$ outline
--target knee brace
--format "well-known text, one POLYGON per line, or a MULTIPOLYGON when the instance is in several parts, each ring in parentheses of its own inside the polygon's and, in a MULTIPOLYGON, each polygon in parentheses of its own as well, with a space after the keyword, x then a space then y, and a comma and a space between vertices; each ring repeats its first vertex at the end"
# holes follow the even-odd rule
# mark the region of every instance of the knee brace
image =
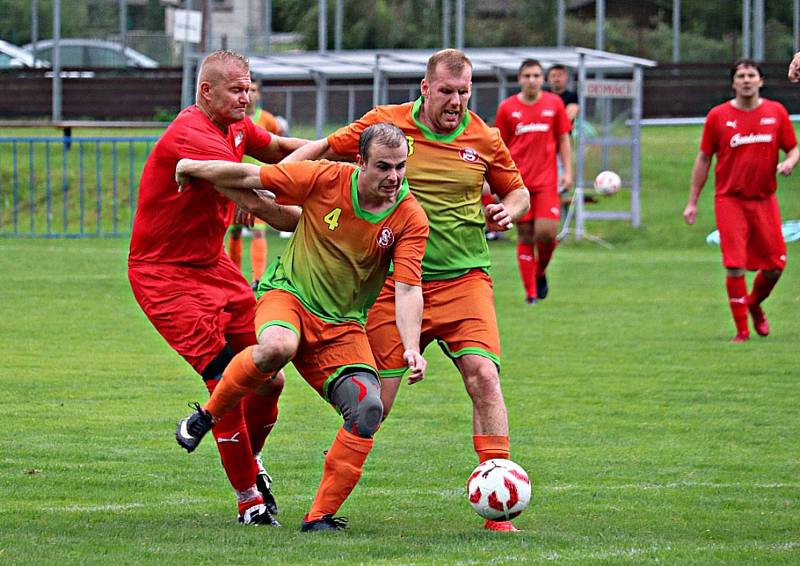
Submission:
POLYGON ((380 398, 380 385, 377 377, 372 373, 361 371, 355 371, 340 377, 334 385, 330 395, 330 399, 343 416, 345 430, 363 438, 372 438, 379 426, 383 415, 383 408, 380 398))

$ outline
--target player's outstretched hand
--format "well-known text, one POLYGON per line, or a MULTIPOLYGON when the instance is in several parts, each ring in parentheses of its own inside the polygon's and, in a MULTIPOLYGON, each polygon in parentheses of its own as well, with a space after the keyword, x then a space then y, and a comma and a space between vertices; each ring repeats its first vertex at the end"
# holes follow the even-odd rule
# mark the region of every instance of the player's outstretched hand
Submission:
POLYGON ((185 158, 179 161, 176 167, 175 178, 178 185, 178 191, 182 192, 187 185, 191 182, 192 177, 186 171, 189 166, 193 160, 185 158))
POLYGON ((800 51, 794 55, 794 56, 789 66, 788 71, 788 77, 790 81, 795 83, 800 82, 800 51))
POLYGON ((253 227, 255 220, 255 215, 242 209, 237 206, 235 210, 234 219, 234 224, 240 224, 249 228, 253 227))
POLYGON ((509 213, 502 203, 494 203, 485 206, 486 223, 488 230, 496 232, 502 232, 507 231, 512 228, 513 224, 509 213))
POLYGON ((427 366, 427 362, 420 353, 414 350, 405 350, 403 356, 406 363, 410 371, 408 378, 408 383, 412 384, 422 380, 427 366))
POLYGON ((788 159, 781 162, 777 165, 777 172, 783 176, 787 176, 787 177, 791 175, 795 164, 791 162, 788 159))
POLYGON ((685 208, 683 214, 685 221, 688 225, 692 225, 695 223, 697 215, 697 208, 696 204, 688 203, 685 208))

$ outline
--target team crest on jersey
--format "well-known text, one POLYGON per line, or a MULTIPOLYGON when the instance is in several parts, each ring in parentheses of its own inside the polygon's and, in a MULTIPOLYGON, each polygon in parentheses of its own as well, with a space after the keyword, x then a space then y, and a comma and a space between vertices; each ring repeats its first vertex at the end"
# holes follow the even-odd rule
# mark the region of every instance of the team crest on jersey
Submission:
POLYGON ((459 149, 459 155, 463 161, 471 163, 477 162, 479 158, 478 152, 471 148, 468 147, 459 149))
POLYGON ((236 148, 240 145, 243 140, 244 134, 241 130, 236 135, 234 140, 235 146, 236 148))
POLYGON ((513 111, 510 115, 514 118, 521 119, 522 115, 522 112, 520 111, 513 111))
POLYGON ((760 125, 771 125, 776 123, 777 121, 775 117, 762 117, 760 121, 760 125))
POLYGON ((385 226, 381 231, 378 237, 377 242, 378 246, 382 248, 387 248, 391 247, 395 240, 394 235, 391 229, 385 226))
POLYGON ((736 120, 730 120, 725 122, 725 125, 728 127, 735 129, 737 128, 737 124, 736 120))
POLYGON ((555 116, 555 111, 550 109, 546 109, 542 111, 541 115, 544 117, 551 117, 555 116))

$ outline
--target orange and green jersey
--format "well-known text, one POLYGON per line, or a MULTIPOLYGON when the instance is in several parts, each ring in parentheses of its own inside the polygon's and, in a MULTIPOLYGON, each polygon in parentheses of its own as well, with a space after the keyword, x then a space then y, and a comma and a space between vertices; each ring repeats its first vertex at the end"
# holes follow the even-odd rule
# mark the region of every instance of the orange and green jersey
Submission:
POLYGON ((421 263, 428 234, 428 223, 422 208, 411 194, 405 180, 394 205, 378 214, 363 210, 358 202, 357 181, 360 169, 351 164, 321 161, 262 166, 260 173, 262 186, 275 193, 280 204, 302 205, 303 211, 295 231, 282 257, 277 258, 269 267, 258 289, 259 295, 270 289, 283 289, 295 295, 310 312, 327 322, 355 321, 364 324, 367 312, 377 297, 393 262, 395 280, 412 285, 421 285, 421 263))
POLYGON ((481 204, 481 197, 484 178, 501 198, 513 190, 525 187, 522 179, 510 155, 497 130, 486 125, 477 114, 468 111, 459 127, 448 135, 436 134, 417 119, 423 99, 419 100, 399 105, 378 106, 355 122, 334 132, 327 139, 332 150, 339 155, 353 157, 357 154, 359 137, 368 126, 380 122, 387 122, 395 125, 405 133, 409 144, 409 156, 406 174, 410 189, 426 213, 430 223, 430 235, 423 261, 423 280, 439 280, 457 277, 474 268, 487 269, 490 265, 490 257, 484 233, 485 221, 481 204))
POLYGON ((255 113, 250 117, 254 124, 274 134, 281 134, 280 129, 276 117, 271 113, 261 108, 257 108, 255 113))

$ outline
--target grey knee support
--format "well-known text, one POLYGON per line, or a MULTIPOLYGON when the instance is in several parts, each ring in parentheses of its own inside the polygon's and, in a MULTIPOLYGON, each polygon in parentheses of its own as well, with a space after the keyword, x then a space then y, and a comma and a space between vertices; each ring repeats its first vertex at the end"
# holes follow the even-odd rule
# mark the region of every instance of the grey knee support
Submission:
POLYGON ((336 382, 330 395, 330 399, 344 417, 344 429, 363 438, 371 438, 379 427, 383 413, 383 408, 380 398, 380 385, 377 377, 369 372, 357 371, 340 377, 336 382))

